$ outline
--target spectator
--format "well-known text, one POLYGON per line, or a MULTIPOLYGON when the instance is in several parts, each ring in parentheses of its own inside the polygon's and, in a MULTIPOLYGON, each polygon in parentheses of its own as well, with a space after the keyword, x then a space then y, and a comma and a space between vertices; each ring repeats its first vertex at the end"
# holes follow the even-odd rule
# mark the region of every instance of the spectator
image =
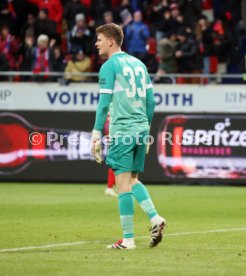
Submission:
POLYGON ((17 66, 18 53, 19 49, 19 44, 15 37, 12 35, 11 34, 8 26, 2 26, 0 36, 0 52, 4 54, 8 62, 10 71, 11 70, 15 70, 18 69, 17 66))
MULTIPOLYGON (((168 45, 167 40, 158 43, 170 33, 177 33, 181 29, 189 26, 192 30, 192 34, 188 35, 185 43, 190 45, 194 42, 197 53, 192 59, 192 63, 188 65, 186 73, 200 70, 200 59, 203 59, 203 73, 208 73, 243 72, 239 65, 244 53, 244 40, 240 37, 242 33, 241 17, 244 11, 242 5, 246 1, 214 0, 156 0, 152 1, 142 0, 41 0, 0 0, 0 30, 7 25, 11 39, 11 43, 0 34, 0 49, 4 54, 9 64, 10 70, 16 70, 29 71, 31 67, 32 53, 35 45, 35 41, 41 34, 45 34, 59 45, 64 53, 72 53, 82 49, 84 53, 94 59, 93 66, 95 70, 100 67, 100 59, 97 59, 93 45, 95 38, 95 27, 101 24, 115 22, 122 25, 125 34, 124 49, 143 60, 150 72, 157 72, 156 51, 160 55, 168 45), (63 33, 57 33, 57 23, 60 31, 61 22, 63 22, 63 33), (148 26, 143 23, 142 13, 148 16, 146 21, 148 26), (200 16, 202 8, 208 18, 200 16), (134 14, 134 21, 132 14, 135 9, 139 10, 134 14), (162 49, 158 48, 163 42, 162 49), (62 21, 62 13, 65 20, 62 21)), ((186 69, 182 65, 188 57, 176 57, 180 70, 186 69)), ((57 48, 57 60, 49 66, 59 66, 61 56, 58 54, 59 50, 57 48)), ((180 39, 177 47, 183 46, 180 39)), ((160 62, 158 71, 164 66, 160 62)))
POLYGON ((177 44, 176 39, 176 34, 174 33, 169 33, 171 34, 167 34, 167 37, 162 39, 159 43, 159 50, 160 48, 159 55, 159 66, 155 80, 156 83, 162 82, 166 82, 168 80, 164 78, 163 77, 164 74, 176 73, 177 71, 177 64, 175 54, 177 44))
POLYGON ((78 50, 82 49, 86 55, 90 55, 93 47, 92 46, 92 38, 91 33, 89 29, 86 24, 85 17, 83 14, 77 14, 75 19, 76 23, 71 32, 70 45, 68 44, 69 53, 70 52, 74 53, 79 51, 78 50))
MULTIPOLYGON (((73 60, 68 61, 68 63, 65 69, 65 73, 73 73, 77 74, 90 72, 91 65, 91 61, 89 57, 84 54, 82 50, 80 50, 75 53, 74 56, 73 60)), ((74 76, 67 74, 65 74, 65 78, 70 82, 71 81, 78 82, 85 81, 89 79, 88 76, 78 75, 74 75, 74 76)))
MULTIPOLYGON (((52 66, 51 64, 52 70, 53 72, 62 73, 64 72, 66 66, 66 62, 62 52, 60 46, 56 45, 53 49, 53 53, 52 66)), ((62 78, 61 77, 61 76, 55 76, 54 75, 53 80, 56 81, 62 78)))
POLYGON ((153 8, 152 14, 156 16, 154 17, 157 17, 163 14, 163 12, 169 9, 170 1, 168 0, 160 0, 162 1, 157 1, 153 4, 152 8, 153 8))
POLYGON ((231 47, 230 59, 229 63, 232 64, 239 64, 240 62, 240 51, 239 47, 241 47, 241 41, 240 36, 241 32, 240 28, 240 24, 242 17, 242 10, 243 12, 242 4, 242 0, 235 1, 231 1, 227 0, 226 2, 225 0, 224 17, 226 22, 227 28, 228 28, 231 35, 232 44, 231 47))
MULTIPOLYGON (((9 65, 8 61, 6 57, 3 53, 0 52, 0 71, 2 72, 9 71, 9 65)), ((7 81, 8 79, 8 77, 6 76, 0 76, 0 81, 7 81)))
POLYGON ((195 28, 196 24, 198 20, 201 15, 202 9, 202 0, 179 0, 178 2, 181 13, 183 15, 185 24, 191 28, 193 31, 195 28))
POLYGON ((99 25, 103 24, 103 19, 102 15, 107 11, 111 11, 112 10, 111 5, 111 1, 109 0, 91 0, 91 15, 93 18, 95 22, 95 27, 99 26, 99 25))
POLYGON ((232 40, 231 34, 224 20, 223 21, 224 17, 223 16, 220 18, 216 19, 212 27, 213 33, 213 42, 214 46, 215 54, 218 58, 218 72, 216 73, 220 74, 225 73, 226 69, 226 64, 227 64, 229 60, 229 56, 231 52, 232 40))
POLYGON ((110 11, 108 11, 103 14, 104 24, 107 24, 115 22, 114 21, 113 17, 113 13, 110 11))
POLYGON ((214 55, 213 38, 212 30, 209 24, 207 17, 203 15, 199 20, 197 25, 196 32, 196 38, 199 44, 200 53, 203 57, 203 72, 204 74, 208 74, 210 73, 211 61, 211 57, 214 55))
POLYGON ((231 21, 231 23, 237 23, 241 20, 242 16, 242 12, 245 11, 244 7, 242 7, 242 2, 246 3, 245 2, 245 0, 244 1, 240 0, 235 1, 227 0, 213 0, 213 7, 214 17, 215 19, 220 18, 222 16, 226 17, 228 21, 231 21))
POLYGON ((56 32, 56 25, 55 21, 49 19, 48 16, 48 10, 46 9, 42 9, 39 11, 38 18, 35 23, 35 36, 36 40, 41 34, 46 34, 49 38, 58 40, 56 32))
POLYGON ((29 13, 27 16, 27 22, 22 26, 21 31, 21 39, 22 43, 24 41, 27 34, 28 32, 28 34, 32 34, 34 37, 35 33, 35 23, 36 19, 33 13, 29 13))
POLYGON ((48 11, 48 15, 49 19, 55 22, 56 22, 58 34, 59 33, 61 32, 61 27, 63 11, 63 8, 61 4, 60 0, 26 0, 29 2, 35 5, 40 9, 38 10, 45 9, 48 11))
POLYGON ((34 47, 32 51, 32 71, 35 73, 47 73, 43 76, 36 76, 33 80, 44 82, 44 81, 48 81, 50 80, 49 76, 49 72, 53 71, 52 70, 53 50, 52 48, 55 42, 54 40, 51 40, 49 46, 49 39, 47 35, 43 34, 38 37, 37 43, 37 47, 34 47))
MULTIPOLYGON (((29 72, 33 71, 32 70, 32 53, 35 41, 35 39, 32 31, 30 30, 31 31, 27 31, 25 36, 24 43, 23 42, 20 48, 19 57, 20 71, 29 72)), ((21 79, 24 81, 30 81, 32 77, 28 76, 23 76, 21 79)))
POLYGON ((0 5, 0 27, 4 26, 8 26, 10 29, 13 25, 13 21, 14 22, 13 18, 16 17, 16 14, 13 8, 13 3, 7 0, 1 0, 0 5))
POLYGON ((130 4, 129 0, 122 0, 120 5, 114 8, 113 13, 115 19, 115 23, 119 24, 123 24, 124 26, 131 22, 132 18, 132 8, 130 4))
POLYGON ((203 12, 205 10, 211 10, 212 9, 213 3, 212 4, 213 0, 203 0, 202 3, 202 8, 203 12))
POLYGON ((181 15, 180 11, 177 4, 174 3, 170 5, 171 17, 171 23, 169 24, 170 26, 170 32, 172 33, 176 33, 182 28, 184 28, 184 20, 183 15, 181 15))
MULTIPOLYGON (((160 16, 158 20, 157 19, 155 23, 156 37, 156 41, 158 41, 158 42, 163 38, 165 38, 167 34, 171 29, 173 25, 172 22, 171 17, 171 13, 169 9, 165 9, 164 11, 163 9, 163 14, 161 15, 160 16)), ((158 46, 158 51, 159 49, 159 44, 158 46)))
POLYGON ((146 1, 142 0, 131 0, 131 5, 134 13, 137 11, 141 10, 142 11, 143 11, 143 7, 146 1))
POLYGON ((170 13, 169 5, 167 0, 162 0, 161 3, 154 4, 151 12, 149 16, 149 21, 150 19, 151 24, 156 32, 156 40, 158 41, 164 37, 165 37, 166 29, 166 25, 165 24, 167 19, 168 20, 169 20, 171 16, 170 13), (163 30, 163 26, 165 26, 164 29, 164 32, 163 30), (169 18, 168 16, 169 14, 169 18))
MULTIPOLYGON (((201 66, 199 59, 198 47, 197 43, 193 37, 187 33, 187 31, 183 28, 181 29, 180 29, 177 35, 178 41, 177 48, 175 54, 178 64, 178 73, 182 73, 187 74, 198 73, 198 71, 201 66)), ((187 83, 197 83, 198 78, 193 78, 191 79, 185 79, 186 84, 187 83)))
POLYGON ((92 3, 91 4, 91 0, 80 0, 82 4, 83 3, 87 8, 88 10, 90 8, 92 3))
POLYGON ((150 36, 149 30, 147 25, 142 22, 142 15, 141 11, 136 11, 134 14, 134 18, 133 22, 126 26, 125 35, 125 42, 127 49, 128 53, 138 58, 142 61, 144 62, 146 58, 147 51, 146 48, 147 42, 150 36))
POLYGON ((78 14, 84 14, 86 18, 87 14, 87 9, 85 5, 83 4, 78 0, 69 0, 66 4, 64 10, 63 18, 67 21, 68 29, 69 30, 71 30, 75 24, 75 16, 78 14))
POLYGON ((19 36, 21 31, 22 26, 25 24, 27 16, 30 12, 33 12, 37 11, 37 8, 31 4, 26 2, 25 0, 8 0, 11 6, 12 3, 12 9, 11 7, 12 12, 13 28, 13 33, 17 36, 19 36))
POLYGON ((210 23, 214 21, 213 5, 214 0, 203 0, 202 3, 202 14, 205 15, 210 23))
POLYGON ((230 19, 235 22, 239 22, 242 18, 242 0, 232 1, 226 0, 228 1, 225 1, 226 6, 225 9, 225 14, 229 21, 230 19))

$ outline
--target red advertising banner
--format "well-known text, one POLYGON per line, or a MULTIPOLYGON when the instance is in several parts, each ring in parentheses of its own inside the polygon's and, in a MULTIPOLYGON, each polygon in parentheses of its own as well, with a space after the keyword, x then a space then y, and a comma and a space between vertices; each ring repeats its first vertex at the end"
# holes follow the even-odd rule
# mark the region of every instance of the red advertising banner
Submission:
POLYGON ((236 179, 246 179, 246 116, 220 115, 205 115, 177 115, 167 116, 162 123, 160 129, 158 136, 158 157, 159 163, 164 170, 164 175, 175 178, 213 178, 236 179))
MULTIPOLYGON (((146 157, 145 172, 139 176, 144 183, 200 183, 204 182, 213 184, 236 183, 245 184, 246 174, 246 114, 240 114, 235 115, 227 114, 182 114, 156 113, 151 128, 151 139, 152 143, 149 153, 146 157)), ((42 181, 47 182, 51 181, 74 182, 106 182, 107 170, 105 163, 98 165, 91 154, 91 131, 95 117, 95 112, 68 112, 17 111, 13 112, 0 112, 0 181, 42 181)), ((106 157, 107 150, 106 145, 103 150, 106 157)))
POLYGON ((70 129, 64 130, 52 128, 44 128, 31 125, 25 118, 15 113, 10 112, 8 113, 0 113, 0 175, 9 175, 18 173, 26 169, 26 168, 30 163, 40 161, 61 161, 84 160, 90 160, 94 159, 91 153, 91 133, 89 132, 72 130, 70 129))

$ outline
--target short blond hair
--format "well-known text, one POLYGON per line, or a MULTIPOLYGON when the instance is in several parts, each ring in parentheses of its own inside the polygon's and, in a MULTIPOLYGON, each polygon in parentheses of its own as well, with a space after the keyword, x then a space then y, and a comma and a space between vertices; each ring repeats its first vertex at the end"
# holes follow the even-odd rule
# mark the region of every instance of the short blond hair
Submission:
POLYGON ((98 27, 97 29, 96 27, 96 34, 102 34, 106 37, 109 38, 113 38, 116 42, 118 46, 121 46, 123 42, 124 36, 122 28, 118 25, 114 23, 110 23, 98 27))
POLYGON ((37 43, 39 46, 40 42, 45 41, 49 42, 47 41, 49 41, 49 37, 47 35, 43 34, 39 35, 39 36, 37 40, 37 43))

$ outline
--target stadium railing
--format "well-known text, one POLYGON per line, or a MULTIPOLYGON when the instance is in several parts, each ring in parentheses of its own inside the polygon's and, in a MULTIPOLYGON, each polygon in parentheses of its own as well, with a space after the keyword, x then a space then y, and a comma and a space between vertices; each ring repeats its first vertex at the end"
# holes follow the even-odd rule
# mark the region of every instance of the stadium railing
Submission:
MULTIPOLYGON (((241 84, 246 82, 246 74, 178 74, 170 74, 158 75, 159 80, 158 83, 165 84, 204 84, 204 85, 212 83, 215 84, 241 84)), ((4 71, 0 73, 0 80, 8 82, 39 82, 43 79, 35 80, 35 78, 40 77, 40 78, 44 77, 49 78, 50 82, 59 82, 62 86, 62 84, 67 85, 66 81, 66 77, 76 76, 80 76, 87 77, 87 81, 80 81, 83 82, 97 82, 98 78, 98 73, 91 72, 89 73, 75 73, 53 72, 46 73, 48 72, 35 73, 28 71, 22 71, 24 72, 16 71, 4 71), (29 79, 22 78, 24 77, 29 77, 29 79)), ((157 75, 152 73, 150 75, 154 83, 157 75)))

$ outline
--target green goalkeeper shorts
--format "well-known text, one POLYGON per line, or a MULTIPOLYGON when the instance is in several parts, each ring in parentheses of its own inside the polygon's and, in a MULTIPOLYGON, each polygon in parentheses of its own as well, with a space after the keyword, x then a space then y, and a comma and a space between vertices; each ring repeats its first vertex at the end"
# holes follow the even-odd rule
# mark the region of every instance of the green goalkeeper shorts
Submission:
POLYGON ((109 150, 106 159, 106 164, 114 170, 115 176, 125 172, 131 172, 137 174, 144 171, 144 167, 146 151, 146 144, 148 140, 149 130, 147 130, 133 136, 123 136, 112 139, 109 146, 109 150))

